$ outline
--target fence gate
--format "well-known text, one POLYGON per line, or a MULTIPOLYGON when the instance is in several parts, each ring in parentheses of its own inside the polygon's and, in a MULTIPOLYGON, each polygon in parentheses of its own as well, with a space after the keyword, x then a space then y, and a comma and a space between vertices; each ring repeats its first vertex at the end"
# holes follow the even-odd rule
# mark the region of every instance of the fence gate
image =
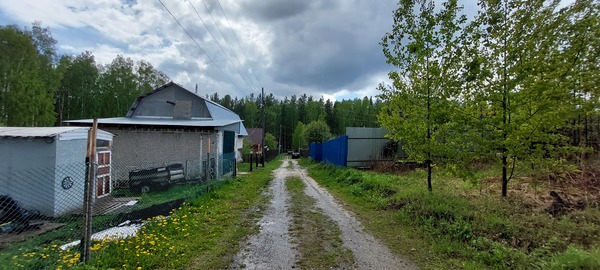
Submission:
POLYGON ((235 143, 236 137, 234 131, 224 131, 223 140, 223 145, 222 168, 222 175, 232 172, 234 167, 233 164, 235 161, 235 143))
POLYGON ((111 150, 98 150, 96 159, 98 164, 97 173, 96 196, 98 198, 103 197, 111 193, 111 150))

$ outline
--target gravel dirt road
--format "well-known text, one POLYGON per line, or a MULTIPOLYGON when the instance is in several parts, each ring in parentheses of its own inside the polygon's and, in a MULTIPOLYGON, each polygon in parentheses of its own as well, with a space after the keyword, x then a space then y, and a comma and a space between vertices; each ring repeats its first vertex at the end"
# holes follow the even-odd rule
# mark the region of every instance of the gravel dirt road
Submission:
POLYGON ((307 175, 306 169, 299 166, 296 160, 285 160, 281 166, 274 172, 274 176, 269 189, 271 200, 263 216, 258 223, 260 227, 260 232, 250 237, 243 248, 235 257, 230 269, 295 269, 299 268, 295 263, 297 252, 295 248, 296 239, 292 239, 289 232, 290 218, 288 211, 289 198, 285 186, 286 179, 290 177, 300 177, 306 186, 305 193, 316 200, 316 205, 339 226, 344 246, 353 253, 355 264, 353 269, 418 269, 415 265, 398 257, 371 235, 365 232, 359 221, 349 212, 342 207, 330 194, 307 175))

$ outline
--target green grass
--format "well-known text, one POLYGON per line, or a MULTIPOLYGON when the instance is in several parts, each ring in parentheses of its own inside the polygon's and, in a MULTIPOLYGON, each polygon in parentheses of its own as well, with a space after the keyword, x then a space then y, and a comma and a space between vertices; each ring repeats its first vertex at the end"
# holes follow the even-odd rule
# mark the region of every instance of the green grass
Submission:
POLYGON ((286 187, 290 194, 290 203, 289 210, 292 217, 292 223, 290 227, 291 234, 297 241, 297 248, 298 253, 296 264, 302 269, 349 269, 353 268, 354 260, 352 252, 343 246, 343 242, 340 235, 341 231, 335 222, 323 214, 321 210, 315 206, 316 200, 304 193, 305 186, 301 179, 296 177, 286 179, 286 187))
MULTIPOLYGON (((76 250, 61 251, 55 242, 37 242, 37 247, 25 242, 18 250, 11 247, 11 252, 0 251, 0 269, 64 269, 68 268, 85 269, 109 269, 113 268, 126 269, 190 269, 224 269, 231 263, 233 255, 238 251, 240 240, 258 230, 255 221, 259 213, 255 209, 260 209, 267 201, 262 192, 272 178, 271 171, 281 165, 280 161, 274 161, 267 164, 266 168, 259 169, 250 174, 231 179, 214 186, 210 193, 202 194, 171 213, 169 218, 158 217, 148 220, 137 236, 116 241, 93 242, 91 261, 85 265, 78 263, 80 253, 76 250)), ((167 200, 182 187, 174 187, 166 195, 148 194, 147 196, 155 196, 154 201, 167 200)))
MULTIPOLYGON (((128 189, 118 189, 111 194, 116 197, 138 197, 140 198, 132 210, 137 210, 146 208, 150 206, 167 202, 179 199, 190 199, 198 197, 207 192, 207 185, 199 182, 186 183, 174 185, 168 188, 153 191, 146 193, 141 193, 133 192, 128 189)), ((212 180, 209 188, 214 189, 218 188, 226 183, 227 179, 222 180, 212 180)))
MULTIPOLYGON (((237 171, 240 172, 249 172, 250 164, 250 163, 245 162, 247 163, 241 163, 237 164, 237 171)), ((253 170, 255 166, 254 165, 253 163, 253 170)))
MULTIPOLYGON (((237 166, 238 173, 239 172, 249 172, 250 170, 250 163, 245 162, 243 163, 239 163, 237 166)), ((257 167, 255 161, 252 165, 252 169, 255 170, 257 169, 257 167)), ((258 169, 260 169, 264 168, 262 166, 262 163, 259 163, 258 169)), ((276 159, 271 162, 278 160, 280 159, 276 159)))
POLYGON ((555 218, 538 209, 532 208, 518 200, 502 199, 498 196, 479 195, 479 188, 468 183, 446 176, 442 173, 436 172, 433 183, 434 193, 427 192, 425 172, 417 170, 401 176, 379 174, 313 163, 303 160, 301 164, 308 165, 310 175, 348 205, 362 221, 365 227, 395 251, 414 261, 425 269, 546 269, 563 265, 565 269, 595 269, 600 261, 598 254, 600 243, 600 209, 591 206, 582 211, 576 211, 559 218, 555 218))
MULTIPOLYGON (((4 269, 4 265, 11 265, 2 262, 7 262, 11 261, 13 257, 28 252, 39 252, 40 248, 50 243, 51 246, 58 246, 81 239, 81 234, 82 216, 68 214, 51 221, 54 223, 64 223, 66 224, 62 227, 28 239, 22 242, 7 244, 0 249, 0 269, 4 269)), ((182 198, 187 199, 199 197, 206 193, 206 185, 196 183, 192 184, 175 185, 167 189, 159 190, 144 194, 136 193, 129 191, 129 189, 120 189, 112 193, 112 196, 141 197, 132 210, 137 210, 146 208, 150 206, 182 198)), ((110 214, 108 215, 100 215, 94 216, 92 228, 96 232, 112 227, 117 214, 110 214)), ((212 181, 211 188, 215 189, 225 184, 227 181, 212 181)))

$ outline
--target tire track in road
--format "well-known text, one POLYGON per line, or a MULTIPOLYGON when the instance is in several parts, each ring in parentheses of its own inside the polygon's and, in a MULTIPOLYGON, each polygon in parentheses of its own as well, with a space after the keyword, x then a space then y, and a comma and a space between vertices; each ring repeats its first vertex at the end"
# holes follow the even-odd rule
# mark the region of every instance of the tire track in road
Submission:
POLYGON ((269 191, 272 197, 269 205, 265 211, 264 215, 258 223, 260 226, 260 232, 250 237, 247 242, 245 247, 235 256, 234 261, 230 269, 290 269, 294 268, 295 254, 288 231, 291 218, 289 217, 287 209, 288 196, 285 185, 285 180, 291 171, 286 167, 288 163, 286 160, 279 168, 274 171, 274 178, 270 184, 269 191))
POLYGON ((417 269, 416 265, 408 261, 404 260, 393 254, 390 250, 371 235, 365 232, 361 224, 351 213, 347 211, 330 195, 328 191, 319 186, 317 182, 307 175, 306 169, 299 166, 294 159, 293 164, 294 170, 299 173, 306 185, 306 193, 317 200, 317 206, 323 210, 324 214, 328 216, 337 223, 341 231, 341 236, 345 246, 353 252, 357 269, 417 269))
POLYGON ((354 268, 359 269, 419 269, 412 263, 398 257, 371 235, 365 232, 361 224, 350 212, 345 210, 324 188, 320 187, 316 181, 308 176, 305 168, 300 167, 296 160, 292 160, 292 167, 287 167, 290 161, 286 159, 278 169, 274 171, 274 179, 271 181, 269 191, 272 197, 270 203, 263 216, 258 223, 261 227, 259 233, 250 237, 241 251, 235 257, 230 269, 291 269, 296 268, 295 262, 297 252, 292 238, 289 233, 291 218, 288 213, 289 196, 285 186, 286 178, 294 176, 300 177, 305 184, 305 193, 316 200, 316 206, 322 210, 324 214, 333 220, 340 228, 343 245, 353 253, 355 263, 354 268))

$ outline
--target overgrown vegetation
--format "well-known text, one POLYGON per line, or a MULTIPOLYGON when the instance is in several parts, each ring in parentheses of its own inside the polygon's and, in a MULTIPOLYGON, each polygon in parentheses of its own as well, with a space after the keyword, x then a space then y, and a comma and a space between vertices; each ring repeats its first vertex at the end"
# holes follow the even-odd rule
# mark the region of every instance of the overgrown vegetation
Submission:
MULTIPOLYGON (((564 1, 530 0, 523 1, 503 0, 478 0, 475 11, 464 12, 460 1, 399 0, 391 31, 382 38, 381 45, 388 64, 394 67, 389 73, 390 85, 380 85, 381 97, 386 105, 377 118, 390 132, 388 138, 405 143, 403 147, 411 161, 425 163, 430 169, 432 163, 447 167, 457 175, 472 178, 471 163, 482 161, 499 165, 498 172, 502 180, 501 195, 506 198, 509 184, 524 168, 531 167, 551 173, 577 170, 579 160, 591 149, 599 150, 600 124, 598 110, 598 71, 600 39, 600 6, 597 1, 588 0, 564 1)), ((429 180, 428 189, 433 189, 429 180)))
POLYGON ((322 213, 320 209, 316 207, 314 198, 307 196, 304 191, 305 186, 301 179, 296 177, 286 179, 286 187, 290 194, 290 205, 289 210, 292 217, 292 223, 290 229, 291 234, 297 241, 297 245, 298 257, 296 261, 297 265, 302 269, 348 269, 352 268, 354 262, 352 252, 343 246, 343 242, 340 235, 341 231, 335 222, 322 213))
MULTIPOLYGON (((515 194, 509 198, 501 199, 496 192, 488 193, 486 187, 490 182, 481 181, 476 185, 447 176, 441 172, 432 180, 439 187, 433 194, 422 188, 422 180, 427 174, 422 168, 400 175, 383 174, 311 163, 303 161, 312 177, 330 190, 349 205, 366 227, 394 250, 414 260, 426 269, 453 269, 457 268, 476 269, 486 268, 503 269, 597 269, 600 263, 600 210, 597 204, 591 204, 580 210, 568 211, 555 217, 546 212, 549 204, 535 205, 532 196, 547 196, 548 192, 515 194)), ((493 168, 481 170, 482 179, 493 172, 493 168)), ((545 190, 550 188, 547 183, 540 183, 535 188, 545 190)), ((514 183, 526 185, 526 181, 514 183)))
POLYGON ((271 173, 280 163, 276 161, 267 163, 267 167, 256 170, 250 174, 231 179, 209 193, 194 197, 181 207, 172 211, 168 217, 160 216, 146 220, 142 228, 135 237, 120 239, 110 239, 93 243, 91 261, 85 265, 79 263, 79 252, 75 249, 60 250, 60 242, 38 242, 21 246, 9 254, 2 251, 0 261, 0 269, 106 269, 110 268, 129 269, 151 269, 155 268, 172 269, 222 269, 228 266, 237 250, 240 239, 256 231, 255 219, 258 213, 256 209, 267 202, 261 192, 272 178, 271 173))

